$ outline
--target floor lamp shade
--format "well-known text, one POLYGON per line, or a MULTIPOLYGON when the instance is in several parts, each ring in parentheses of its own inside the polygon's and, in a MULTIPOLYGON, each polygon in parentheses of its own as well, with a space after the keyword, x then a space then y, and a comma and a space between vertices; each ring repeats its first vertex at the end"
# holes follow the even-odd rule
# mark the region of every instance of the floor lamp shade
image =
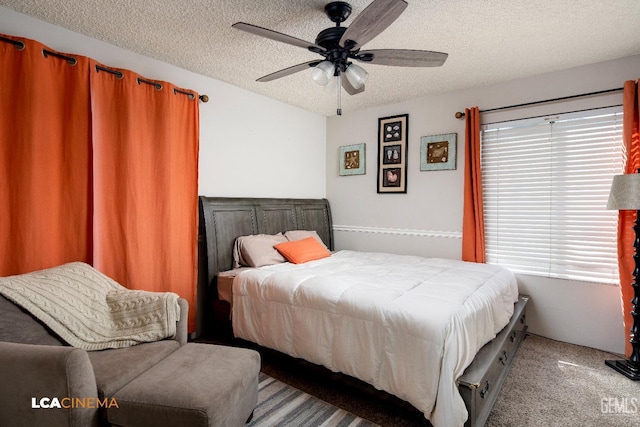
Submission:
POLYGON ((637 210, 636 222, 634 226, 635 236, 634 246, 635 250, 633 257, 635 264, 632 286, 634 291, 634 297, 632 301, 632 316, 633 322, 630 333, 630 341, 632 348, 631 356, 625 360, 605 360, 606 364, 620 373, 635 381, 640 380, 640 263, 640 173, 632 174, 616 175, 613 180, 607 207, 607 209, 622 210, 637 210))

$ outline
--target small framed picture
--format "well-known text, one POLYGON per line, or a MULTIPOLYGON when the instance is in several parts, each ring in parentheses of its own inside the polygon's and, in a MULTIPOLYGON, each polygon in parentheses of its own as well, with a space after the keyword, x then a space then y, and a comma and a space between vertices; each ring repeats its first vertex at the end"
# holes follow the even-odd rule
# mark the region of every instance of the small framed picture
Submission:
POLYGON ((365 162, 366 164, 365 155, 366 155, 364 142, 363 144, 348 145, 339 147, 339 155, 340 157, 339 176, 362 175, 366 173, 365 162))
POLYGON ((383 181, 383 187, 399 187, 402 182, 400 178, 401 176, 401 168, 384 168, 382 177, 383 181))
POLYGON ((408 135, 408 114, 402 115, 382 118, 378 119, 378 170, 377 193, 407 193, 407 157, 408 135))
POLYGON ((382 162, 384 164, 398 164, 401 162, 402 154, 402 149, 401 145, 391 145, 384 148, 384 156, 382 162))
POLYGON ((447 170, 456 170, 456 155, 457 133, 446 134, 427 136, 421 137, 421 150, 420 171, 447 170))

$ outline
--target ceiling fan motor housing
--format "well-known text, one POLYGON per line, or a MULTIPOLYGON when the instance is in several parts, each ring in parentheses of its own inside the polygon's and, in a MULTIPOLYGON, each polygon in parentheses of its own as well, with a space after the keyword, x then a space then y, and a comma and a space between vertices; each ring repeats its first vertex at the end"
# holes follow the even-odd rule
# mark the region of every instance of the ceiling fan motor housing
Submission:
POLYGON ((347 27, 332 27, 321 31, 317 36, 315 42, 318 45, 323 47, 327 50, 333 50, 331 49, 341 48, 339 42, 342 36, 347 29, 347 27))
POLYGON ((340 23, 344 22, 351 14, 352 8, 349 3, 338 1, 327 3, 324 9, 326 14, 332 22, 336 23, 335 27, 325 29, 318 34, 315 44, 321 46, 327 50, 322 54, 328 60, 336 65, 336 73, 339 71, 344 72, 349 64, 347 60, 350 54, 349 48, 341 47, 339 43, 347 27, 340 27, 340 23))
POLYGON ((340 46, 339 42, 347 27, 331 27, 320 32, 317 37, 315 43, 320 46, 326 49, 326 52, 320 53, 328 60, 334 63, 340 71, 344 72, 348 64, 347 59, 349 58, 350 52, 348 48, 340 46))

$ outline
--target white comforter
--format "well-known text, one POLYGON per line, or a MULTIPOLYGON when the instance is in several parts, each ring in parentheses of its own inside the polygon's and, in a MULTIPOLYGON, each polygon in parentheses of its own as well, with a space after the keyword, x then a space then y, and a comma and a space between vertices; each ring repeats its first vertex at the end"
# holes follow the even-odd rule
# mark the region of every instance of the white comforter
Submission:
POLYGON ((478 350, 505 326, 512 314, 518 293, 515 277, 511 272, 496 266, 443 259, 435 259, 387 254, 340 251, 328 258, 299 265, 286 263, 243 272, 234 279, 233 329, 236 336, 358 378, 407 401, 423 412, 435 427, 463 426, 467 413, 455 381, 471 362, 478 350))

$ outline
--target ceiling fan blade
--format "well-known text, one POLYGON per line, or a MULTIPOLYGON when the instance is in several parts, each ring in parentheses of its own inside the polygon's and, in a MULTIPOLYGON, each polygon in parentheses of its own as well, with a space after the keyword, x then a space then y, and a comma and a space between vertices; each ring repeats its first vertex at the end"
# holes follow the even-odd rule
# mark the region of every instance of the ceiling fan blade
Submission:
POLYGON ((407 2, 403 0, 374 0, 355 18, 344 33, 339 43, 342 47, 346 47, 350 49, 355 49, 371 40, 383 31, 400 16, 407 6, 407 2))
POLYGON ((394 66, 411 67, 433 67, 442 66, 448 57, 447 53, 418 50, 400 49, 375 49, 373 50, 361 51, 357 54, 356 59, 373 64, 394 66))
POLYGON ((241 22, 236 22, 232 27, 249 33, 270 39, 284 43, 307 49, 313 48, 313 51, 320 51, 324 52, 326 49, 316 44, 285 34, 257 26, 241 22))
POLYGON ((255 81, 262 82, 267 82, 283 77, 314 67, 322 61, 315 60, 292 66, 275 72, 262 77, 255 81))
POLYGON ((355 95, 364 92, 365 88, 365 85, 363 85, 358 89, 354 88, 345 76, 344 75, 342 79, 341 77, 342 86, 346 92, 350 95, 355 95))

